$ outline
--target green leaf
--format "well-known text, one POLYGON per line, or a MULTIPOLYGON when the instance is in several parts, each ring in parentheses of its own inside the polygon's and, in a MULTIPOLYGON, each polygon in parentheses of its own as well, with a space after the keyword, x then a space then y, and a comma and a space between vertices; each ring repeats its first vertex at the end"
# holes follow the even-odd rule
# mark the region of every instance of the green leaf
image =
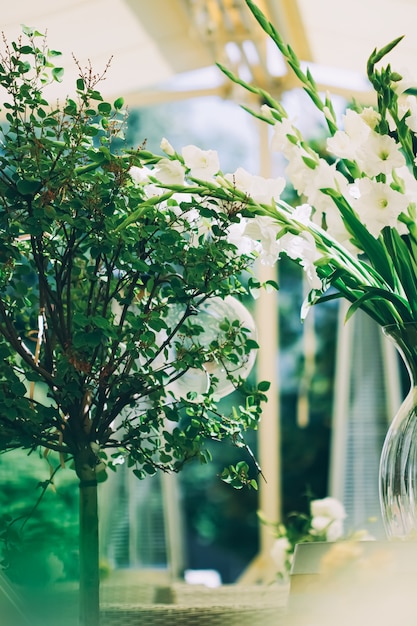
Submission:
POLYGON ((314 170, 317 166, 317 162, 313 159, 309 157, 302 156, 302 159, 304 162, 309 168, 314 170))
POLYGON ((57 82, 62 82, 64 75, 64 68, 60 67, 55 67, 52 69, 52 73, 53 79, 57 82))
POLYGON ((264 392, 268 391, 271 385, 272 384, 268 381, 262 381, 258 383, 257 387, 259 391, 264 392))
POLYGON ((110 104, 106 102, 101 102, 98 106, 98 112, 103 115, 109 115, 111 112, 112 108, 110 104))
POLYGON ((388 301, 395 305, 395 308, 403 321, 413 321, 412 316, 407 301, 396 294, 380 288, 370 287, 362 287, 365 291, 361 297, 357 298, 349 308, 346 315, 346 321, 348 321, 355 311, 361 308, 366 308, 362 305, 369 301, 380 300, 381 302, 388 301))
POLYGON ((94 100, 101 101, 103 100, 102 96, 100 92, 96 90, 89 90, 89 94, 90 98, 94 100))
POLYGON ((34 179, 23 179, 25 180, 19 179, 16 185, 17 190, 21 195, 25 196, 29 195, 33 195, 40 190, 41 186, 41 181, 34 179))
POLYGON ((44 37, 44 35, 38 31, 31 27, 30 27, 23 25, 20 27, 22 28, 22 32, 29 37, 44 37))
POLYGON ((121 110, 124 104, 124 99, 121 97, 120 97, 115 100, 113 105, 116 110, 121 110))
POLYGON ((143 470, 150 476, 154 475, 156 472, 156 470, 154 466, 150 463, 145 463, 143 466, 143 470))
POLYGON ((378 272, 388 285, 393 288, 395 284, 395 278, 392 267, 391 260, 380 241, 371 235, 367 229, 354 213, 352 209, 343 196, 338 192, 333 189, 324 188, 320 190, 332 198, 341 213, 345 225, 347 229, 353 236, 359 248, 366 251, 367 256, 373 268, 377 268, 378 272))

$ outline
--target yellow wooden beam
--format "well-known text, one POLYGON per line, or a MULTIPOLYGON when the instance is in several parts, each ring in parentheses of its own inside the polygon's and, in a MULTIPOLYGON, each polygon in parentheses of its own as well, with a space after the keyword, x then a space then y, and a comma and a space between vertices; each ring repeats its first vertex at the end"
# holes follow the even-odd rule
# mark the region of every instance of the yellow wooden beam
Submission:
POLYGON ((310 60, 314 61, 307 33, 298 4, 297 0, 262 0, 265 7, 265 13, 277 29, 283 38, 294 50, 299 58, 306 61, 310 60))

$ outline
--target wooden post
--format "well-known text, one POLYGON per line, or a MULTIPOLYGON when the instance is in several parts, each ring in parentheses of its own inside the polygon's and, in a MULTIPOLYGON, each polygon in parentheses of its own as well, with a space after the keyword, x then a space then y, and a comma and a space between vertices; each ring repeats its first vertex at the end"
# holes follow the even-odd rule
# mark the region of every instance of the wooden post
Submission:
MULTIPOLYGON (((266 380, 271 383, 267 396, 269 400, 264 406, 258 433, 258 460, 266 480, 260 480, 259 491, 259 510, 266 519, 275 523, 281 519, 281 454, 279 372, 278 368, 279 344, 278 293, 274 290, 268 291, 262 290, 255 306, 255 319, 257 327, 259 348, 257 360, 257 376, 259 381, 266 380)), ((241 577, 239 583, 261 582, 271 582, 275 576, 275 567, 270 554, 274 539, 270 527, 260 524, 260 552, 241 577)), ((265 177, 271 177, 271 172, 268 125, 260 121, 259 132, 260 174, 265 177)), ((258 277, 261 282, 271 279, 277 281, 277 266, 271 267, 259 264, 258 269, 258 277)))

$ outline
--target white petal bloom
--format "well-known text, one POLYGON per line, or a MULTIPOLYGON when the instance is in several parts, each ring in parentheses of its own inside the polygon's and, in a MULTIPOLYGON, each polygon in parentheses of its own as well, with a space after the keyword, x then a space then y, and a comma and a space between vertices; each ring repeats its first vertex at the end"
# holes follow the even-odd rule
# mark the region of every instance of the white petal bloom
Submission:
MULTIPOLYGON (((335 190, 342 194, 346 192, 348 185, 347 179, 337 170, 335 164, 330 164, 321 157, 314 169, 308 168, 304 170, 305 177, 303 183, 304 188, 303 192, 309 204, 314 207, 314 211, 313 222, 321 226, 325 216, 329 231, 330 233, 330 224, 333 224, 333 220, 326 217, 334 214, 336 217, 340 215, 332 197, 322 191, 327 188, 335 190)), ((347 229, 343 229, 343 234, 345 239, 347 229)))
POLYGON ((233 223, 227 228, 227 241, 237 247, 236 253, 240 255, 244 254, 248 255, 255 251, 261 253, 261 243, 246 235, 245 236, 245 231, 248 221, 246 218, 241 218, 239 222, 233 223))
POLYGON ((332 519, 326 516, 322 515, 317 515, 312 518, 311 521, 312 534, 314 535, 326 533, 328 527, 331 522, 332 524, 332 519))
POLYGON ((293 125, 289 118, 284 118, 281 122, 277 121, 274 126, 273 133, 271 141, 271 149, 278 152, 285 152, 289 145, 295 145, 288 139, 288 135, 298 137, 298 132, 293 125))
POLYGON ((360 196, 356 199, 351 199, 351 205, 358 215, 360 219, 374 237, 378 237, 382 229, 386 226, 393 228, 398 226, 398 218, 401 213, 407 211, 409 200, 407 196, 391 188, 388 184, 370 179, 366 178, 362 178, 356 181, 356 186, 359 190, 360 196))
POLYGON ((291 545, 287 537, 281 537, 276 539, 273 545, 270 553, 276 567, 278 573, 285 574, 287 570, 287 563, 289 559, 290 555, 291 545))
POLYGON ((144 192, 147 197, 158 196, 162 194, 162 190, 155 185, 149 182, 150 178, 153 174, 152 170, 145 166, 141 167, 133 166, 129 168, 129 173, 133 181, 137 186, 142 185, 144 192))
POLYGON ((355 155, 356 147, 348 133, 342 130, 338 130, 333 136, 328 138, 326 144, 328 152, 335 155, 339 158, 353 160, 355 159, 355 155))
POLYGON ((181 185, 184 184, 185 170, 181 163, 175 160, 171 160, 167 158, 162 158, 158 163, 153 171, 153 175, 160 183, 169 185, 173 184, 177 184, 181 185))
POLYGON ((279 249, 279 253, 283 252, 291 259, 299 261, 305 272, 311 289, 322 289, 322 284, 317 272, 314 262, 318 260, 321 256, 317 250, 314 239, 311 233, 307 231, 304 231, 298 235, 287 233, 278 239, 279 249))
POLYGON ((203 150, 193 145, 189 145, 182 148, 182 154, 186 167, 189 168, 191 176, 202 180, 210 180, 219 172, 220 166, 218 155, 215 150, 203 150))
MULTIPOLYGON (((334 123, 336 122, 334 113, 328 106, 324 106, 323 109, 323 113, 326 119, 334 123)), ((329 91, 328 93, 327 91, 327 95, 330 100, 330 98, 329 91)))
POLYGON ((305 225, 309 224, 311 220, 312 210, 312 206, 306 203, 296 206, 292 213, 292 218, 297 221, 305 225))
POLYGON ((399 95, 403 94, 407 89, 415 87, 415 74, 413 68, 407 67, 397 67, 397 71, 402 78, 400 81, 396 81, 391 84, 396 93, 399 95))
POLYGON ((358 165, 364 173, 371 177, 380 174, 391 174, 393 169, 399 168, 404 166, 406 162, 399 145, 393 138, 388 135, 384 135, 371 131, 356 153, 356 160, 358 165))
POLYGON ((263 104, 262 106, 261 104, 260 111, 261 115, 270 120, 274 120, 274 116, 273 116, 271 108, 269 105, 263 104))
POLYGON ((233 174, 226 174, 224 178, 239 190, 245 193, 256 202, 262 204, 271 204, 274 200, 278 200, 285 187, 285 180, 283 177, 271 178, 265 178, 261 176, 251 174, 243 168, 239 167, 233 174))
POLYGON ((309 204, 315 207, 316 211, 321 208, 317 205, 321 202, 328 201, 329 197, 320 190, 328 188, 343 192, 347 186, 347 180, 336 168, 335 164, 329 164, 325 159, 320 158, 315 168, 311 170, 310 179, 306 186, 304 193, 307 196, 309 204))
MULTIPOLYGON (((308 166, 303 157, 313 158, 298 146, 292 145, 285 155, 288 160, 288 164, 285 171, 287 176, 294 188, 298 193, 300 195, 304 194, 305 196, 308 188, 312 189, 314 174, 314 170, 309 166, 308 166)), ((319 159, 317 155, 317 164, 319 159)))
POLYGON ((317 516, 312 518, 311 523, 312 530, 312 534, 325 534, 326 540, 329 541, 336 541, 342 537, 344 532, 343 525, 343 521, 339 519, 332 520, 330 517, 322 516, 317 516))
POLYGON ((165 137, 161 140, 160 147, 168 156, 174 156, 175 154, 175 150, 168 140, 165 137))
POLYGON ((265 265, 272 266, 278 259, 280 249, 277 237, 280 227, 274 219, 268 216, 260 216, 259 215, 248 220, 242 235, 250 238, 255 241, 259 242, 261 247, 260 249, 259 256, 261 263, 265 265))
POLYGON ((381 118, 381 114, 372 107, 365 107, 359 115, 360 117, 365 123, 368 126, 373 130, 375 129, 377 125, 381 118))
POLYGON ((330 542, 334 542, 342 538, 344 533, 344 528, 343 521, 338 519, 331 522, 327 529, 326 536, 326 540, 330 542))
POLYGON ((135 166, 131 166, 128 172, 130 176, 135 184, 139 184, 149 182, 149 176, 153 173, 147 166, 141 167, 135 166))
POLYGON ((349 108, 343 118, 344 130, 339 130, 331 137, 327 139, 327 147, 328 151, 340 158, 355 161, 357 157, 357 152, 375 127, 379 119, 379 114, 369 107, 359 113, 349 108))
POLYGON ((329 496, 321 499, 312 500, 310 504, 310 512, 313 517, 326 517, 332 520, 342 520, 346 518, 346 513, 344 505, 337 499, 329 496))
POLYGON ((349 136, 353 140, 360 142, 366 137, 370 130, 374 128, 376 121, 374 122, 369 110, 370 109, 366 109, 360 113, 352 109, 348 109, 343 117, 343 126, 345 131, 349 136))
POLYGON ((412 132, 417 133, 417 98, 414 96, 408 96, 405 103, 406 107, 406 111, 408 114, 406 118, 405 117, 405 122, 408 127, 412 132))

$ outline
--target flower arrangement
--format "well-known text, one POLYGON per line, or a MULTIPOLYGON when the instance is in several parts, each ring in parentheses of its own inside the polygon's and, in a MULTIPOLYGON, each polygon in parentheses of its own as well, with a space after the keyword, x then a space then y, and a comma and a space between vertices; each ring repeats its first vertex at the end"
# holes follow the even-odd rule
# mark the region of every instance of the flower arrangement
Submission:
POLYGON ((281 104, 263 89, 248 84, 225 68, 221 68, 230 79, 258 96, 263 103, 259 110, 246 110, 272 127, 272 149, 281 152, 287 159, 286 177, 298 194, 299 204, 292 207, 280 197, 286 186, 285 178, 268 179, 251 175, 241 168, 230 174, 221 173, 216 153, 187 146, 179 155, 165 140, 162 146, 166 154, 155 168, 160 179, 173 191, 183 191, 184 176, 188 177, 188 191, 215 201, 234 203, 237 220, 229 229, 229 238, 241 252, 256 251, 262 263, 273 264, 284 254, 305 269, 310 291, 301 316, 306 315, 309 306, 330 299, 344 297, 351 303, 346 318, 361 308, 382 326, 409 322, 417 319, 417 235, 416 212, 417 184, 417 100, 402 77, 388 65, 380 69, 379 63, 400 41, 401 37, 371 54, 367 66, 368 77, 375 91, 377 108, 353 105, 347 110, 340 128, 332 102, 328 96, 322 97, 309 70, 304 72, 297 57, 251 0, 246 1, 261 26, 275 43, 317 108, 321 111, 328 130, 325 156, 316 152, 303 137, 281 104))
POLYGON ((272 524, 275 540, 271 552, 271 556, 275 565, 278 578, 285 581, 288 579, 292 563, 294 551, 297 544, 328 541, 333 542, 345 540, 354 541, 372 540, 374 538, 365 530, 359 530, 346 536, 344 532, 344 521, 346 517, 346 512, 342 503, 334 497, 324 497, 326 498, 310 500, 309 514, 295 512, 289 515, 287 524, 280 523, 272 524))

